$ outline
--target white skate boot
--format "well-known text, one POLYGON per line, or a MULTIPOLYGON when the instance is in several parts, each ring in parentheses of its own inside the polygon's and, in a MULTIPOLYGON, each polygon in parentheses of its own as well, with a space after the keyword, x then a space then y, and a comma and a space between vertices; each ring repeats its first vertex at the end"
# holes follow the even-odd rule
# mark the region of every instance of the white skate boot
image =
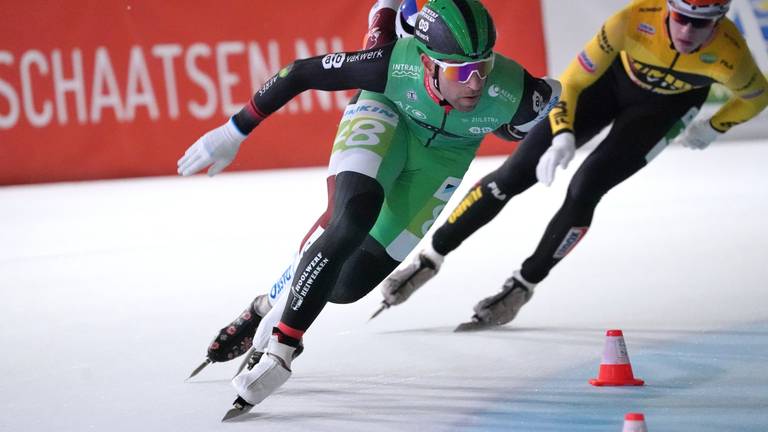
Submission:
POLYGON ((300 341, 286 336, 276 329, 264 353, 252 369, 246 370, 237 375, 232 381, 233 386, 237 392, 238 397, 233 404, 233 408, 228 411, 222 421, 228 420, 246 413, 257 404, 273 393, 291 377, 291 363, 294 357, 294 353, 299 345, 300 341))

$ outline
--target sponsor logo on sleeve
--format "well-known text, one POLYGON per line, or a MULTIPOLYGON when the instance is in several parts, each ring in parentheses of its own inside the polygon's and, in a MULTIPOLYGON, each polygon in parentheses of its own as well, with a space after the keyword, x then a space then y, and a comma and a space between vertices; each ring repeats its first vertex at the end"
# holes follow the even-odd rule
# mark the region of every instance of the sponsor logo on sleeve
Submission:
POLYGON ((322 58, 322 62, 323 68, 327 70, 333 68, 337 69, 342 67, 343 64, 346 57, 346 53, 331 53, 322 58))
POLYGON ((293 63, 291 63, 279 71, 278 75, 280 78, 284 78, 288 76, 290 73, 293 67, 293 63))
POLYGON ((273 86, 278 79, 280 75, 276 75, 271 78, 266 82, 263 85, 258 91, 258 95, 262 96, 273 86))
POLYGON ((642 33, 644 33, 650 35, 655 35, 656 31, 655 27, 651 26, 650 24, 644 23, 640 23, 638 26, 637 30, 642 33))
MULTIPOLYGON (((360 52, 347 56, 346 57, 346 63, 351 63, 361 61, 371 60, 376 59, 383 58, 383 50, 381 49, 375 50, 377 51, 360 52)), ((344 56, 342 52, 341 55, 344 56)), ((342 61, 344 60, 342 56, 342 61)))
POLYGON ((602 51, 607 54, 611 54, 614 50, 611 44, 610 44, 605 26, 602 26, 598 39, 599 45, 602 51))
POLYGON ((579 63, 583 69, 589 73, 594 73, 596 70, 596 66, 585 51, 581 51, 577 58, 579 63))

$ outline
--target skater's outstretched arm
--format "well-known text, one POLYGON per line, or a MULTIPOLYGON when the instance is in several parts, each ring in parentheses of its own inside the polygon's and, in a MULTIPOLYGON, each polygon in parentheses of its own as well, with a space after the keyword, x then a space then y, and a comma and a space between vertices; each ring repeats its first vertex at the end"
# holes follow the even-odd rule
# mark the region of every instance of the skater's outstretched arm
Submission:
POLYGON ((192 145, 178 161, 178 173, 183 176, 192 175, 209 166, 208 175, 213 176, 220 172, 233 161, 242 142, 265 119, 303 91, 313 89, 330 91, 335 90, 360 89, 382 92, 386 88, 388 73, 388 66, 394 43, 363 51, 334 53, 296 61, 286 66, 268 80, 253 96, 248 104, 223 125, 206 133, 192 145))

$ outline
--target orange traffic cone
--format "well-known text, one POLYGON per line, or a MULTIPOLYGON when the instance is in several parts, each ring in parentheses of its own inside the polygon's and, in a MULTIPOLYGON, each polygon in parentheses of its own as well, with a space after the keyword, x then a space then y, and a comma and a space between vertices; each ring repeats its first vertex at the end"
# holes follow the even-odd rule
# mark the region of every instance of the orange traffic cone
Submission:
POLYGON ((626 413, 622 432, 647 432, 647 429, 645 421, 644 414, 640 413, 626 413))
POLYGON ((634 378, 628 354, 621 330, 608 330, 606 334, 606 338, 603 355, 599 370, 598 378, 590 379, 589 383, 596 386, 639 386, 644 384, 643 380, 634 378))

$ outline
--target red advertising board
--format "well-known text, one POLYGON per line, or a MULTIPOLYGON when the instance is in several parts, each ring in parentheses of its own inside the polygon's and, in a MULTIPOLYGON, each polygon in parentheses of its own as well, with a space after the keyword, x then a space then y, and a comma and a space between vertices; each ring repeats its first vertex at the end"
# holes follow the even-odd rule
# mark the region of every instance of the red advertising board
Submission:
MULTIPOLYGON (((225 122, 228 116, 237 111, 263 82, 295 58, 360 48, 367 26, 367 13, 373 1, 355 0, 272 2, 254 2, 249 0, 165 2, 142 0, 129 2, 74 0, 63 2, 32 0, 5 9, 0 28, 0 184, 13 184, 174 174, 176 161, 189 145, 206 131, 225 122)), ((306 91, 256 129, 229 170, 325 165, 341 111, 352 93, 306 91)), ((539 0, 488 0, 486 4, 496 20, 499 37, 498 51, 519 61, 534 74, 545 74, 546 65, 539 0)), ((489 137, 482 150, 483 154, 511 152, 512 145, 489 137)))

